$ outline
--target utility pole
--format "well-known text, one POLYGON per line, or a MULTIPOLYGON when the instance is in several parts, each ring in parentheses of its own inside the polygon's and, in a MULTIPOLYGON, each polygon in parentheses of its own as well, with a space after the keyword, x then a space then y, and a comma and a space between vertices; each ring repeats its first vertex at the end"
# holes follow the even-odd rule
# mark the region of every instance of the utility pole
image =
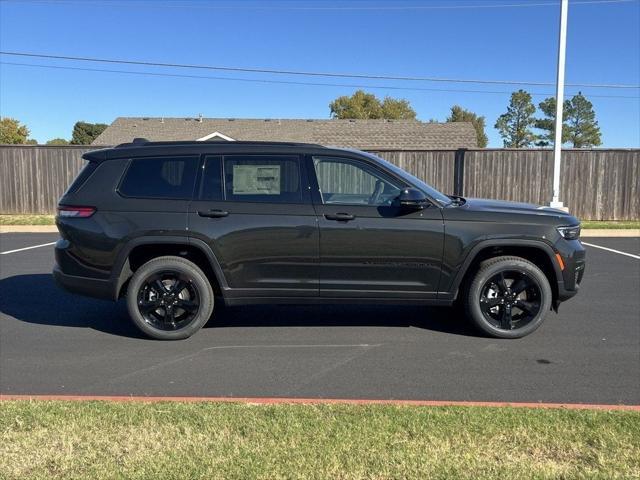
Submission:
POLYGON ((564 208, 563 204, 560 200, 560 182, 562 143, 563 115, 565 73, 566 41, 568 9, 568 0, 561 0, 560 30, 559 34, 557 72, 556 93, 556 107, 555 130, 554 153, 553 186, 553 197, 550 206, 554 208, 564 208))

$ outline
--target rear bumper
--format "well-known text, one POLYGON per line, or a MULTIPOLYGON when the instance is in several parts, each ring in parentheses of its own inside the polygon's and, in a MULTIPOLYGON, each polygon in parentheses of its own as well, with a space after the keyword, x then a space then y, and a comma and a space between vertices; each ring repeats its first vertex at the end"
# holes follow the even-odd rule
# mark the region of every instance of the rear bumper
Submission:
POLYGON ((53 276, 56 283, 68 292, 106 300, 113 300, 113 287, 110 281, 106 280, 70 275, 62 272, 57 264, 53 270, 53 276))

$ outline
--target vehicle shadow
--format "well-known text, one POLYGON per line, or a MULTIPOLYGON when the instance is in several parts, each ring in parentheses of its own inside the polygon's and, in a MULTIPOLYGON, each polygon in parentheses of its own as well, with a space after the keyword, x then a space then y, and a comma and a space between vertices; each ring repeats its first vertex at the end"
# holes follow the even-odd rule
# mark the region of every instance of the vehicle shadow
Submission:
POLYGON ((29 275, 18 275, 6 278, 0 280, 0 313, 7 315, 27 323, 65 327, 88 328, 116 335, 135 338, 145 338, 130 321, 124 302, 109 302, 71 294, 58 287, 55 283, 52 274, 31 274, 29 275))
MULTIPOLYGON (((412 327, 464 336, 478 336, 456 309, 398 305, 321 305, 303 306, 255 305, 249 306, 220 308, 204 328, 315 326, 348 327, 366 326, 381 327, 412 327)), ((51 274, 14 275, 0 280, 0 313, 28 323, 66 327, 87 328, 115 335, 136 338, 145 338, 133 325, 129 319, 124 300, 114 303, 67 293, 56 285, 51 274)))

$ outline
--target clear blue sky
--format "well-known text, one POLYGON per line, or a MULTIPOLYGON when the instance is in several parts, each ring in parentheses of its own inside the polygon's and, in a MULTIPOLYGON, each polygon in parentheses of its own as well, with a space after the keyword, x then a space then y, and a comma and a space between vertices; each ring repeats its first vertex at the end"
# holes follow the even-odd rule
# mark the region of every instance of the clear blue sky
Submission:
MULTIPOLYGON (((84 0, 2 0, 0 4, 0 46, 2 50, 154 61, 280 69, 477 79, 555 82, 559 8, 554 0, 493 0, 355 1, 241 2, 84 0), (530 4, 526 7, 506 7, 515 4, 530 4), (552 6, 532 5, 553 2, 552 6)), ((0 115, 21 119, 40 143, 55 137, 70 138, 73 124, 78 120, 109 123, 117 116, 189 116, 267 118, 328 118, 331 99, 353 93, 355 87, 272 84, 225 80, 155 77, 138 75, 39 68, 1 64, 0 69, 0 115)), ((567 60, 567 83, 640 84, 640 2, 585 4, 570 0, 567 60)), ((508 85, 475 85, 275 76, 97 64, 0 56, 2 62, 12 62, 251 79, 270 79, 326 83, 380 85, 373 93, 405 98, 411 102, 421 120, 445 119, 452 104, 458 104, 486 116, 491 147, 503 145, 493 126, 497 117, 506 110, 510 92, 520 87, 508 85), (384 87, 498 91, 503 93, 391 90, 384 87)), ((640 90, 581 89, 593 102, 603 134, 604 147, 640 147, 640 90), (636 98, 598 98, 592 95, 616 95, 636 98)), ((542 95, 533 97, 536 103, 553 94, 553 87, 522 87, 542 95)), ((567 87, 567 95, 579 89, 567 87)))

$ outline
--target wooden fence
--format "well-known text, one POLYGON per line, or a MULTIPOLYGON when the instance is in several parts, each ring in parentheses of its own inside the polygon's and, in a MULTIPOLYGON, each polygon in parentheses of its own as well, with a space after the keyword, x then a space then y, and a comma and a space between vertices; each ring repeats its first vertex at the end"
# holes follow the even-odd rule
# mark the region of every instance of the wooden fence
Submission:
MULTIPOLYGON (((458 191, 465 196, 501 199, 548 205, 552 195, 553 152, 545 149, 476 149, 478 150, 380 151, 374 152, 446 193, 458 191)), ((640 220, 640 149, 592 150, 563 150, 563 163, 561 175, 561 199, 572 213, 585 220, 640 220)), ((7 146, 0 146, 0 214, 31 213, 54 213, 58 199, 82 166, 81 155, 93 148, 76 146, 7 146)))

